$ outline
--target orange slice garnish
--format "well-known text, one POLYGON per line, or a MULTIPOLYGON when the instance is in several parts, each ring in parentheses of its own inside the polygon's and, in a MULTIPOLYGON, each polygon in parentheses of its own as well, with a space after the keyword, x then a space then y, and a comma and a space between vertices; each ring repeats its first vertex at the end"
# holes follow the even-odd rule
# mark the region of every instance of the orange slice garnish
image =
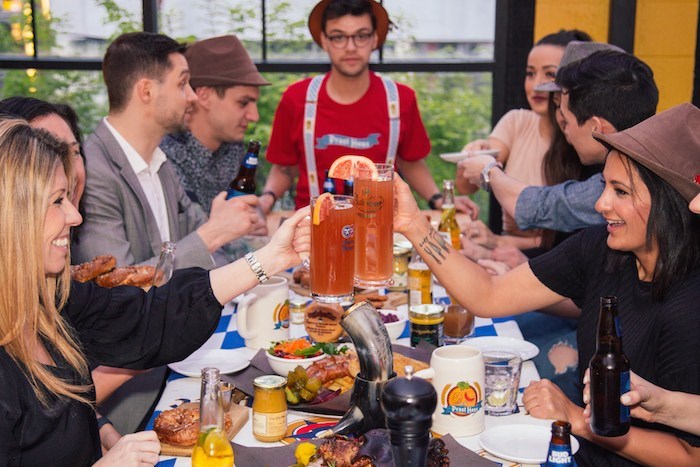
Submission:
POLYGON ((378 180, 378 171, 374 162, 370 159, 364 156, 356 155, 344 155, 334 161, 329 170, 328 177, 337 178, 347 180, 354 176, 364 179, 378 180))
POLYGON ((334 202, 332 194, 327 192, 320 195, 315 202, 313 211, 312 216, 312 221, 314 225, 318 225, 327 217, 330 212, 334 207, 334 202))

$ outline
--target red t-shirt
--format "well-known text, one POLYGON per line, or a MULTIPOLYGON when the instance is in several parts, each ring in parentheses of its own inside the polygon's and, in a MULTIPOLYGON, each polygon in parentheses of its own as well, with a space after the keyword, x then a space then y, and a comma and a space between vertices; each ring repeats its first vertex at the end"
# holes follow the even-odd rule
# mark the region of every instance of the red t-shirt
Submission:
MULTIPOLYGON (((347 154, 358 154, 368 157, 377 163, 385 163, 388 144, 389 122, 386 93, 380 77, 370 72, 370 86, 364 96, 354 103, 349 105, 339 104, 330 99, 326 91, 327 75, 319 91, 316 120, 314 148, 320 191, 325 172, 338 157, 347 154)), ((300 174, 295 197, 296 208, 309 204, 309 190, 304 150, 302 125, 307 90, 311 77, 293 84, 285 91, 276 112, 266 157, 269 162, 280 165, 298 166, 300 174)), ((419 112, 414 91, 410 87, 397 83, 400 109, 400 131, 397 156, 409 161, 421 160, 430 153, 430 142, 419 112)))

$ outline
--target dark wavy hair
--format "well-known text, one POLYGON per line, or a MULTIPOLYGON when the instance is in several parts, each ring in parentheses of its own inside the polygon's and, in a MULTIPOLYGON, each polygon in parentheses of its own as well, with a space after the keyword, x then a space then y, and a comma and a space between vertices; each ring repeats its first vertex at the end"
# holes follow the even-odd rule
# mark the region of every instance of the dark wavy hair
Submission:
POLYGON ((369 2, 375 0, 330 0, 322 15, 321 22, 321 30, 325 32, 326 24, 328 20, 336 19, 348 15, 357 16, 361 16, 365 14, 369 14, 371 19, 373 31, 376 27, 376 19, 372 11, 371 5, 369 2))
MULTIPOLYGON (((678 191, 649 169, 623 154, 622 158, 631 181, 633 180, 632 173, 637 172, 651 194, 651 207, 647 227, 646 238, 647 244, 658 243, 658 258, 655 266, 652 283, 652 298, 658 301, 662 300, 675 284, 679 283, 700 267, 700 217, 688 210, 688 203, 678 191)), ((609 260, 608 269, 612 271, 618 270, 629 258, 630 254, 611 254, 609 260)), ((633 182, 632 189, 636 190, 633 182)))
POLYGON ((535 43, 535 46, 544 45, 551 45, 565 47, 572 41, 584 41, 588 42, 593 40, 591 36, 587 32, 576 29, 567 30, 562 29, 557 32, 549 34, 543 37, 535 43))
POLYGON ((561 68, 557 71, 556 81, 569 96, 568 106, 580 126, 594 116, 605 118, 619 131, 632 127, 655 114, 659 96, 651 68, 638 58, 628 53, 612 51, 598 51, 583 59, 561 68))
POLYGON ((171 53, 184 53, 186 46, 165 35, 146 32, 132 32, 121 35, 110 44, 105 54, 102 66, 103 78, 107 87, 110 109, 112 111, 121 111, 126 107, 134 85, 138 80, 143 78, 160 79, 172 66, 170 59, 171 53))

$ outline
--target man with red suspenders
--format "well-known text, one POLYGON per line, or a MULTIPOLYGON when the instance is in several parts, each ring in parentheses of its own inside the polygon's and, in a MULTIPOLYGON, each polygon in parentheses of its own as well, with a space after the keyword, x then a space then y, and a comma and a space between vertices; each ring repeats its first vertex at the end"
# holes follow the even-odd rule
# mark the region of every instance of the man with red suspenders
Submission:
MULTIPOLYGON (((261 208, 268 213, 277 198, 290 188, 298 175, 295 201, 297 208, 308 204, 310 197, 317 195, 324 180, 320 177, 336 158, 346 154, 364 155, 377 163, 395 164, 402 175, 417 193, 429 201, 431 208, 439 209, 442 203, 441 195, 424 160, 430 152, 430 142, 419 113, 415 93, 411 88, 369 71, 369 61, 372 51, 384 44, 391 20, 382 5, 373 0, 322 0, 313 9, 309 18, 309 28, 314 41, 328 53, 331 64, 331 72, 292 84, 284 93, 275 115, 270 143, 266 155, 267 160, 273 164, 260 201, 261 208)), ((477 216, 478 208, 467 196, 457 199, 457 208, 477 216)))

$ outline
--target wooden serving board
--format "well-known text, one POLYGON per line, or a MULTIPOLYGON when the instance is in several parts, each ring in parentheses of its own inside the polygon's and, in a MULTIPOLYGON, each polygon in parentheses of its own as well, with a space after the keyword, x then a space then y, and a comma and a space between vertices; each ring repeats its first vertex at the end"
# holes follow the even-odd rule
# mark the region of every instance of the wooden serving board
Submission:
MULTIPOLYGON (((249 409, 245 406, 239 405, 232 403, 228 412, 232 422, 230 429, 226 433, 228 439, 231 440, 240 430, 246 423, 249 418, 249 409)), ((194 446, 176 446, 161 442, 161 455, 168 455, 186 457, 191 457, 194 446)), ((184 403, 179 407, 188 408, 198 408, 200 403, 184 403)))

